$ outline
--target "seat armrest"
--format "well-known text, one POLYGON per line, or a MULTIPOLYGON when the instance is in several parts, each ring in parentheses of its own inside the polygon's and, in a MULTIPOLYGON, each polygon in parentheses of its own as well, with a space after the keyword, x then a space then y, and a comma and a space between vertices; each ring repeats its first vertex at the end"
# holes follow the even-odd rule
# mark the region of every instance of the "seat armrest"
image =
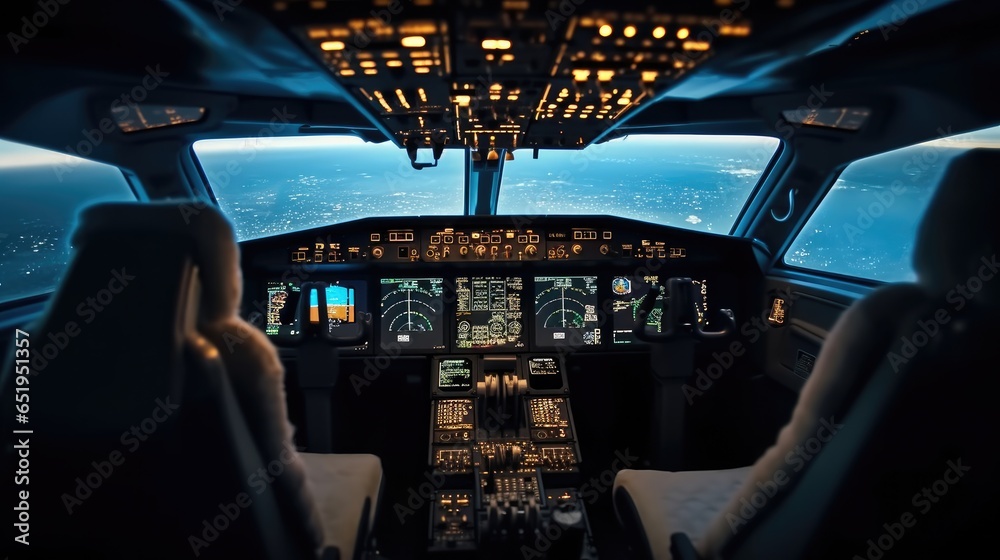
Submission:
POLYGON ((670 538, 671 542, 671 552, 672 560, 702 560, 688 535, 682 532, 672 533, 670 538))

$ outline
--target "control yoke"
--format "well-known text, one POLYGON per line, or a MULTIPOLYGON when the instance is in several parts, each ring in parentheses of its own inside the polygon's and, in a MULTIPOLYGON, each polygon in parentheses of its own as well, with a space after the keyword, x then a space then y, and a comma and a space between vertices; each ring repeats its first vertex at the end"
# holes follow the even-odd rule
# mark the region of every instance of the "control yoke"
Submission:
POLYGON ((355 330, 342 328, 331 329, 328 321, 327 282, 306 282, 301 285, 301 294, 296 314, 298 332, 280 337, 277 342, 283 345, 297 347, 297 370, 300 388, 303 392, 306 423, 307 450, 320 453, 332 452, 335 441, 331 406, 333 391, 339 377, 338 348, 358 346, 371 339, 372 317, 367 313, 361 315, 355 332, 343 335, 334 333, 355 330), (312 314, 312 296, 315 291, 316 315, 312 314))
POLYGON ((704 330, 698 320, 698 312, 696 304, 698 297, 697 289, 691 278, 668 278, 665 288, 654 283, 636 313, 636 321, 633 327, 633 333, 637 339, 649 342, 663 342, 685 336, 703 340, 720 339, 731 336, 736 330, 734 315, 731 309, 719 309, 716 314, 722 323, 721 329, 709 331, 704 330), (661 332, 655 332, 646 324, 660 294, 664 294, 665 304, 664 314, 661 319, 661 332))
POLYGON ((372 323, 372 317, 370 313, 362 313, 358 322, 359 327, 356 331, 341 335, 333 332, 351 331, 355 329, 330 329, 327 321, 328 311, 326 296, 327 282, 306 282, 301 285, 301 294, 296 311, 296 324, 300 327, 297 333, 279 336, 276 341, 282 346, 300 346, 307 340, 318 340, 334 347, 345 347, 358 346, 371 339, 372 323), (315 321, 311 315, 311 295, 316 291, 317 311, 315 321))

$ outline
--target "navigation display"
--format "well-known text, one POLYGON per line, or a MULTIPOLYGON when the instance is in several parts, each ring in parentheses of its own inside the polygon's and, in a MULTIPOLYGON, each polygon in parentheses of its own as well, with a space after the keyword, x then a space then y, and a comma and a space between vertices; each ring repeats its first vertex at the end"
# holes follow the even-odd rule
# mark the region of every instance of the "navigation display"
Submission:
POLYGON ((443 321, 443 278, 416 278, 410 279, 386 278, 381 280, 381 298, 380 302, 381 318, 381 340, 385 343, 395 343, 404 348, 420 350, 444 349, 445 345, 443 321))
MULTIPOLYGON (((613 325, 612 344, 630 344, 643 342, 636 340, 632 332, 637 312, 640 306, 647 296, 651 285, 660 281, 659 276, 653 275, 641 277, 629 277, 617 276, 612 279, 611 289, 612 293, 612 319, 613 325)), ((664 310, 664 304, 663 295, 658 295, 656 304, 647 318, 646 324, 655 332, 662 332, 661 320, 664 310)), ((696 305, 700 323, 703 327, 707 325, 705 314, 707 310, 707 280, 692 280, 696 288, 701 294, 701 301, 696 305)))
POLYGON ((524 328, 521 301, 523 286, 523 279, 519 277, 458 277, 455 284, 456 298, 456 322, 457 326, 456 347, 460 349, 518 349, 526 347, 523 337, 524 328))
POLYGON ((535 337, 537 345, 549 347, 563 345, 575 346, 588 345, 600 345, 601 335, 597 312, 598 300, 596 276, 566 276, 564 277, 535 277, 535 337))
POLYGON ((466 391, 472 388, 472 363, 470 359, 466 358, 458 358, 456 359, 444 359, 439 362, 438 381, 438 388, 447 391, 466 391))
MULTIPOLYGON (((301 287, 298 283, 274 281, 266 282, 267 300, 265 334, 270 335, 296 335, 300 329, 295 317, 301 296, 301 287)), ((326 287, 326 298, 328 326, 331 332, 335 329, 356 324, 358 320, 359 302, 364 300, 364 285, 357 282, 334 282, 326 287)), ((319 322, 319 303, 317 290, 310 293, 309 321, 319 322)))

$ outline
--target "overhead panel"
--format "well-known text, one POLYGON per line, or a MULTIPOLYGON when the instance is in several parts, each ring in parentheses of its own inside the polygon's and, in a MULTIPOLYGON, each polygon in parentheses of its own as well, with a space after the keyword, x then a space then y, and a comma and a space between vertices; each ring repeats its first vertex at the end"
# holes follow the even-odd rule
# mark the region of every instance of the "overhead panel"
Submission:
POLYGON ((372 2, 283 1, 273 6, 296 23, 294 30, 337 79, 394 134, 399 144, 415 138, 421 147, 430 146, 432 139, 482 149, 581 147, 713 56, 721 45, 739 43, 751 35, 754 26, 734 4, 715 1, 643 5, 634 11, 593 8, 583 0, 466 2, 384 0, 372 2), (671 6, 682 6, 686 11, 672 11, 671 6))

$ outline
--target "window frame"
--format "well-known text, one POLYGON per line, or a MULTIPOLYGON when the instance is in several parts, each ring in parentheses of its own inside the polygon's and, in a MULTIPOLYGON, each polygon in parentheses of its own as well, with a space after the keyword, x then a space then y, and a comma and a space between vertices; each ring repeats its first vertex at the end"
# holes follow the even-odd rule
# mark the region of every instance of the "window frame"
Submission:
MULTIPOLYGON (((773 152, 761 168, 760 175, 748 191, 741 205, 736 211, 731 226, 725 231, 707 231, 682 225, 654 222, 633 217, 616 214, 599 214, 638 221, 660 227, 670 227, 682 230, 711 235, 722 235, 730 237, 745 237, 749 222, 754 221, 759 209, 765 202, 760 195, 769 193, 771 187, 787 169, 791 159, 791 151, 783 138, 770 134, 740 131, 721 133, 687 132, 672 132, 652 130, 642 130, 623 133, 620 137, 608 138, 598 144, 590 144, 581 149, 562 149, 561 151, 582 153, 586 150, 609 141, 620 140, 626 142, 629 136, 653 136, 666 138, 680 136, 698 136, 708 138, 724 137, 729 138, 745 137, 749 139, 770 139, 776 142, 773 152), (775 173, 779 168, 781 172, 775 173)), ((507 216, 521 215, 514 213, 499 213, 499 196, 504 186, 503 181, 505 177, 501 176, 497 186, 492 193, 494 204, 490 215, 507 216)), ((500 155, 500 171, 504 170, 503 154, 500 155)), ((574 214, 547 214, 551 216, 574 214)), ((548 151, 560 151, 555 148, 548 151)))
MULTIPOLYGON (((818 280, 832 288, 838 289, 852 285, 870 290, 885 285, 897 283, 910 283, 918 280, 881 280, 852 275, 816 268, 810 268, 786 262, 788 253, 817 211, 821 207, 849 167, 857 162, 902 150, 919 146, 937 139, 945 139, 992 128, 1000 128, 1000 124, 993 126, 954 134, 950 136, 926 140, 904 145, 877 153, 864 156, 843 164, 829 175, 829 181, 819 189, 812 203, 801 216, 799 222, 789 233, 778 252, 778 256, 772 269, 772 273, 783 271, 778 276, 796 280, 814 282, 818 280)), ((918 229, 923 215, 916 220, 918 229)), ((934 186, 935 192, 941 185, 940 181, 934 186)), ((929 196, 933 199, 933 191, 929 196)), ((948 173, 946 167, 944 173, 948 173)))
MULTIPOLYGON (((0 330, 7 325, 14 325, 23 314, 23 308, 32 307, 38 307, 37 312, 41 312, 45 302, 58 290, 61 282, 57 282, 40 292, 4 300, 0 295, 0 330)), ((137 175, 129 170, 113 164, 64 152, 29 144, 10 138, 0 138, 5 141, 52 153, 78 158, 86 162, 102 165, 116 170, 121 174, 123 182, 128 188, 134 197, 134 202, 143 203, 148 203, 150 199, 137 175)), ((75 229, 76 217, 66 226, 66 241, 68 245, 75 229)), ((66 269, 71 266, 75 255, 75 248, 69 244, 68 259, 65 265, 66 269)), ((84 200, 82 205, 74 211, 77 216, 82 209, 94 204, 94 200, 84 200)))
MULTIPOLYGON (((250 138, 306 138, 323 136, 328 137, 350 137, 360 139, 367 144, 380 145, 387 143, 398 146, 401 154, 405 154, 405 150, 390 139, 383 142, 374 142, 359 134, 349 131, 333 133, 311 134, 276 134, 255 136, 235 135, 209 136, 194 138, 189 143, 181 158, 181 172, 188 184, 189 191, 194 199, 212 205, 237 226, 234 220, 223 210, 211 185, 206 171, 195 150, 195 143, 204 140, 236 140, 250 138)), ((451 148, 444 151, 445 156, 452 152, 462 152, 464 170, 462 175, 464 182, 463 197, 463 216, 470 216, 470 192, 471 152, 468 148, 464 149, 451 148)), ((305 228, 248 239, 238 239, 237 244, 263 240, 316 228, 317 226, 305 228)), ((328 225, 334 225, 366 218, 362 217, 333 223, 328 225)), ((411 217, 409 215, 389 217, 411 217)), ((421 216, 434 216, 429 213, 421 216)))

